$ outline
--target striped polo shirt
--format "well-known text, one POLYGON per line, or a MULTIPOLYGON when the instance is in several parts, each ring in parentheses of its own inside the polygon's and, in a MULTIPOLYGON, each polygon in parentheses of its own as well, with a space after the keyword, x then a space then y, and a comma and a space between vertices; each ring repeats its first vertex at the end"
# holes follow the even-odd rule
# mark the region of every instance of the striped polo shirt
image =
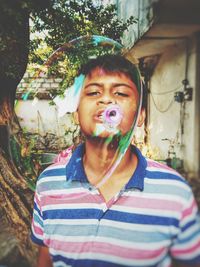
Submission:
POLYGON ((83 164, 84 145, 82 144, 72 153, 68 157, 65 162, 61 161, 45 169, 38 179, 35 194, 32 227, 32 239, 35 243, 49 247, 50 252, 54 266, 59 267, 69 266, 84 267, 112 267, 116 266, 149 267, 157 266, 162 267, 169 267, 173 258, 190 266, 194 263, 200 263, 200 221, 197 208, 192 191, 188 184, 178 173, 164 165, 145 158, 136 147, 132 147, 133 153, 137 154, 138 162, 136 170, 124 188, 107 203, 98 190, 89 183, 85 174, 83 164))

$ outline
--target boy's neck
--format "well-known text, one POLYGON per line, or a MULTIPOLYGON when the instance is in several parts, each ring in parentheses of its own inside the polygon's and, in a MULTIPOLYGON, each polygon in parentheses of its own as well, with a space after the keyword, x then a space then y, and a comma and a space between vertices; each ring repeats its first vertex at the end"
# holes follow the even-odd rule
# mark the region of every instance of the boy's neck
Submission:
MULTIPOLYGON (((116 160, 118 145, 117 141, 109 144, 106 144, 105 140, 98 139, 100 140, 96 141, 98 140, 86 140, 85 145, 85 154, 83 159, 84 165, 85 170, 89 180, 94 184, 98 183, 104 176, 115 161, 116 160)), ((127 170, 131 170, 133 167, 137 165, 137 158, 131 150, 131 146, 130 145, 118 166, 114 172, 114 176, 120 176, 123 172, 123 176, 127 171, 127 170)))

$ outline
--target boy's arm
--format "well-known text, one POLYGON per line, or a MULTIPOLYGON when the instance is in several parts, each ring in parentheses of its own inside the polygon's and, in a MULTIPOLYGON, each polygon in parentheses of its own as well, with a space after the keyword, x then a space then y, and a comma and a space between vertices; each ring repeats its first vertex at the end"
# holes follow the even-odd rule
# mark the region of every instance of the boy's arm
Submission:
POLYGON ((187 198, 183 207, 179 224, 179 232, 171 248, 170 249, 171 255, 174 260, 175 265, 172 266, 177 267, 200 267, 200 215, 198 209, 198 207, 191 189, 188 191, 187 198))
POLYGON ((39 250, 39 254, 37 267, 53 267, 52 261, 50 256, 49 251, 47 247, 41 246, 39 250))

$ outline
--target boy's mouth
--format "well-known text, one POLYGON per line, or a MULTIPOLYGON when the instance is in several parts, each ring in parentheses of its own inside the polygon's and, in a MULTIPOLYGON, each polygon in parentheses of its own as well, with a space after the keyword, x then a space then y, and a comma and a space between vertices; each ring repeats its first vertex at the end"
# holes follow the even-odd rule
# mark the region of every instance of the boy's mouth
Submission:
POLYGON ((100 123, 103 123, 103 114, 105 109, 101 110, 97 111, 97 112, 94 117, 96 119, 94 120, 100 123))

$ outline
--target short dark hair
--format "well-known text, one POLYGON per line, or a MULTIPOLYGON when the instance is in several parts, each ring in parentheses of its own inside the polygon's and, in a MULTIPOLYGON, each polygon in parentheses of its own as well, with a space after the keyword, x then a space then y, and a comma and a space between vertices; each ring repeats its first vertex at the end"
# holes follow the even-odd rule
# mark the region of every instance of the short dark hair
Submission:
MULTIPOLYGON (((124 57, 120 55, 104 55, 93 59, 90 59, 87 63, 82 66, 79 73, 86 75, 84 76, 90 75, 93 70, 97 68, 103 69, 106 72, 111 73, 109 72, 121 73, 125 74, 128 77, 133 81, 137 88, 140 94, 141 91, 142 81, 141 77, 140 72, 137 66, 124 57)), ((144 86, 143 89, 143 100, 142 107, 145 107, 146 97, 145 98, 144 86)))

